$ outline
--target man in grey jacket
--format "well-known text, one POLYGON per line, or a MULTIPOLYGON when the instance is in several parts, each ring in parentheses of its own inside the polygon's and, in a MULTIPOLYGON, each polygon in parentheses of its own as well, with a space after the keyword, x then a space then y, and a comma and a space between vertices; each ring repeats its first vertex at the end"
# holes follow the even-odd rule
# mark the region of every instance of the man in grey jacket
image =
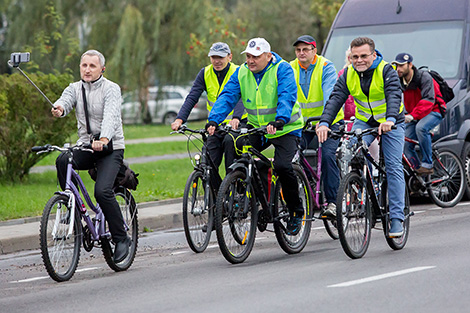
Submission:
MULTIPOLYGON (((107 221, 115 245, 114 260, 117 264, 124 260, 128 254, 130 240, 124 228, 123 217, 113 191, 113 185, 122 163, 125 147, 121 116, 121 91, 119 86, 103 77, 105 69, 105 58, 101 53, 95 50, 88 50, 81 56, 80 65, 80 71, 81 81, 71 83, 63 92, 61 96, 54 104, 52 115, 56 117, 62 117, 68 115, 75 107, 75 113, 77 120, 79 138, 77 144, 91 143, 94 153, 77 150, 74 154, 73 165, 74 169, 83 170, 97 167, 97 175, 94 194, 97 201, 102 209, 107 221), (105 144, 109 147, 109 151, 102 151, 105 144)), ((56 160, 57 173, 61 188, 65 189, 67 166, 67 156, 63 153, 56 160)))

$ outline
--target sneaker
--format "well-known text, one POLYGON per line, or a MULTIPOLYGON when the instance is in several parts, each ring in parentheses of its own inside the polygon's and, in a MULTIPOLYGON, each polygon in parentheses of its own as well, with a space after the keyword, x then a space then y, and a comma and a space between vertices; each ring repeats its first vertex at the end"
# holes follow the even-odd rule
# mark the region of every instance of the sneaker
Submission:
POLYGON ((334 203, 329 203, 327 206, 327 207, 324 212, 323 212, 321 217, 324 218, 335 218, 336 216, 336 204, 334 203))
POLYGON ((418 175, 423 176, 430 175, 434 173, 434 172, 433 168, 430 168, 420 167, 415 170, 418 175))
POLYGON ((391 220, 391 226, 389 232, 389 237, 391 238, 400 237, 402 236, 404 232, 402 222, 401 220, 395 218, 391 220))
POLYGON ((297 214, 294 213, 294 216, 291 216, 289 219, 287 223, 286 234, 291 236, 295 236, 300 232, 302 225, 302 217, 297 214))

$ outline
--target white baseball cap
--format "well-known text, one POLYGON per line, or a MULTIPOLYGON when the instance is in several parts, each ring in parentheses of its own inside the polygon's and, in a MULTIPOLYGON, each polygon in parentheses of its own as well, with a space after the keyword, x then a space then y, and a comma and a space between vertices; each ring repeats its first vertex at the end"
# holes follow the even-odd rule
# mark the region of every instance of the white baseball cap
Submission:
POLYGON ((240 54, 247 53, 248 53, 254 56, 258 56, 266 52, 271 52, 271 48, 269 43, 263 38, 252 38, 248 43, 246 49, 240 54))

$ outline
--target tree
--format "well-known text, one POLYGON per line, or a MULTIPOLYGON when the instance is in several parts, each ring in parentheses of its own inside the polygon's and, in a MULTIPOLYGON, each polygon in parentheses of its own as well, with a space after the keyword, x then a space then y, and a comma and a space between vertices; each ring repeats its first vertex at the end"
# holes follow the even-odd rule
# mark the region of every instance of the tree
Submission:
MULTIPOLYGON (((69 117, 58 119, 52 117, 49 105, 35 89, 26 80, 22 75, 16 73, 12 75, 5 74, 0 76, 0 181, 4 182, 20 180, 29 173, 30 168, 45 155, 37 155, 31 152, 31 148, 36 145, 53 144, 62 145, 65 141, 76 128, 76 124, 73 118, 69 117)), ((71 80, 71 74, 64 74, 57 76, 50 74, 37 73, 29 76, 50 99, 57 99, 71 80)))

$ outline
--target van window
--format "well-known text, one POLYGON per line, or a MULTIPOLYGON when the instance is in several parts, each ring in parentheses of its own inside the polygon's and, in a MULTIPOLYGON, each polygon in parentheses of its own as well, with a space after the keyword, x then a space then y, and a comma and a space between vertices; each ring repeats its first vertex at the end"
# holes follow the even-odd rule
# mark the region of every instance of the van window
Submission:
POLYGON ((354 27, 333 29, 328 44, 323 54, 334 63, 338 71, 344 66, 345 52, 352 40, 357 37, 362 36, 369 37, 373 39, 376 45, 376 49, 382 53, 385 61, 392 62, 397 54, 403 52, 407 52, 414 56, 414 63, 417 67, 426 65, 440 73, 446 79, 458 78, 459 72, 459 62, 463 45, 464 21, 446 21, 442 22, 433 22, 411 23, 354 27))

